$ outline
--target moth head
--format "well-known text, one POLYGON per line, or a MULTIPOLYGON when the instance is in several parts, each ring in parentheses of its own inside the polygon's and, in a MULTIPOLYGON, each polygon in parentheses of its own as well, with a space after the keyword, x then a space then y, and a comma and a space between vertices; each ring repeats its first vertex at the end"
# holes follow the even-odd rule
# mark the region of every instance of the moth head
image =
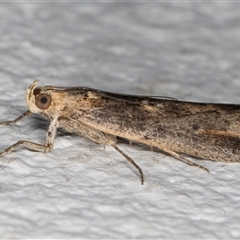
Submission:
POLYGON ((51 105, 52 101, 52 99, 51 95, 45 92, 43 92, 41 87, 36 87, 38 80, 35 80, 29 87, 27 90, 26 95, 26 102, 30 111, 34 113, 39 113, 43 111, 48 109, 51 105))

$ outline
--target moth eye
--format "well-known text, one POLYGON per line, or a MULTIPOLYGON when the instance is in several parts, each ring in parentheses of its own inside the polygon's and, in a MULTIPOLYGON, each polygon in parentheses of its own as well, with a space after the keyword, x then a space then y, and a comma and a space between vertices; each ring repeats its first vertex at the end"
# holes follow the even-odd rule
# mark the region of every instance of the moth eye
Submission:
POLYGON ((35 103, 37 107, 43 110, 44 110, 48 109, 52 101, 52 99, 50 95, 48 94, 43 94, 45 93, 41 94, 40 94, 36 96, 35 103))

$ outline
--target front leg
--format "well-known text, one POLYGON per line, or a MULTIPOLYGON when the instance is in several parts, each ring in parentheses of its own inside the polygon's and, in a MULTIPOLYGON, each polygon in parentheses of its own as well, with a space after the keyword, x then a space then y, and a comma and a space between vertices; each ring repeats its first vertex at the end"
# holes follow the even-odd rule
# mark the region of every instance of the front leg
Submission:
POLYGON ((49 126, 46 139, 45 145, 39 144, 29 141, 24 140, 20 140, 6 149, 0 153, 0 157, 15 150, 19 145, 22 145, 27 148, 33 150, 40 152, 48 152, 52 150, 54 141, 55 138, 58 125, 58 119, 56 118, 52 120, 49 126))

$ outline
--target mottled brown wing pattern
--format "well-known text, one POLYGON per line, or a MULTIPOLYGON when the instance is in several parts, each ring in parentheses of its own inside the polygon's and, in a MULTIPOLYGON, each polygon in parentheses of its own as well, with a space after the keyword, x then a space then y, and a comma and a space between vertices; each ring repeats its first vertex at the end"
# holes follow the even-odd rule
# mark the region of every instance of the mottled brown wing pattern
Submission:
POLYGON ((128 96, 124 99, 117 94, 113 94, 94 92, 95 99, 87 99, 91 104, 89 110, 82 110, 80 106, 74 117, 94 128, 100 129, 105 132, 134 141, 140 142, 163 149, 167 148, 175 152, 185 153, 190 155, 213 160, 224 161, 240 161, 239 154, 240 125, 238 119, 240 119, 240 106, 232 104, 218 104, 196 103, 172 100, 150 98, 141 96, 128 96))

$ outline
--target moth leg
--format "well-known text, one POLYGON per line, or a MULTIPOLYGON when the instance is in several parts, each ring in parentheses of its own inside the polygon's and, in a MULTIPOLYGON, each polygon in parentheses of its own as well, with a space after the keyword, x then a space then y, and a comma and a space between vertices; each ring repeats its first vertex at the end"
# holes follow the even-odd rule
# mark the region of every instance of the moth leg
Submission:
POLYGON ((175 158, 189 165, 194 166, 195 166, 208 172, 210 171, 206 168, 192 161, 185 158, 179 154, 175 152, 168 149, 161 149, 164 151, 168 153, 174 157, 175 158))
POLYGON ((15 119, 11 121, 0 122, 0 125, 9 125, 14 124, 23 118, 27 116, 29 116, 33 113, 29 110, 27 111, 15 119))
MULTIPOLYGON (((102 143, 104 144, 104 148, 106 144, 110 145, 114 148, 124 157, 132 164, 133 164, 135 168, 139 171, 141 180, 141 183, 143 186, 144 182, 144 176, 142 171, 140 167, 127 155, 116 146, 117 139, 116 136, 101 132, 102 134, 103 135, 99 135, 100 133, 96 131, 96 132, 92 130, 91 133, 91 140, 94 140, 95 142, 102 143), (101 137, 101 138, 98 137, 102 136, 101 137)), ((88 137, 89 139, 89 136, 88 137)))
POLYGON ((134 167, 139 171, 141 180, 141 183, 143 186, 144 182, 144 176, 142 171, 140 167, 136 164, 134 160, 132 159, 122 151, 114 144, 110 145, 114 148, 123 156, 132 164, 133 164, 134 167))
POLYGON ((19 140, 19 141, 9 147, 0 153, 0 157, 15 150, 19 145, 22 145, 29 149, 41 152, 47 152, 47 148, 48 149, 46 146, 32 142, 24 140, 19 140))
POLYGON ((13 151, 20 145, 21 145, 31 150, 34 150, 40 152, 48 152, 52 150, 54 141, 56 134, 58 123, 57 119, 55 119, 51 121, 47 134, 45 145, 39 144, 29 141, 24 140, 20 140, 6 149, 0 153, 0 157, 5 154, 9 153, 13 151))
POLYGON ((141 182, 143 185, 144 179, 143 174, 141 168, 129 157, 124 153, 117 147, 116 146, 117 141, 117 137, 113 135, 105 133, 101 131, 88 126, 83 123, 76 121, 76 127, 74 128, 63 118, 59 118, 60 126, 64 129, 69 132, 74 132, 80 136, 82 136, 94 142, 99 144, 103 144, 105 151, 105 145, 110 145, 114 148, 123 156, 137 168, 140 173, 141 177, 141 182))

